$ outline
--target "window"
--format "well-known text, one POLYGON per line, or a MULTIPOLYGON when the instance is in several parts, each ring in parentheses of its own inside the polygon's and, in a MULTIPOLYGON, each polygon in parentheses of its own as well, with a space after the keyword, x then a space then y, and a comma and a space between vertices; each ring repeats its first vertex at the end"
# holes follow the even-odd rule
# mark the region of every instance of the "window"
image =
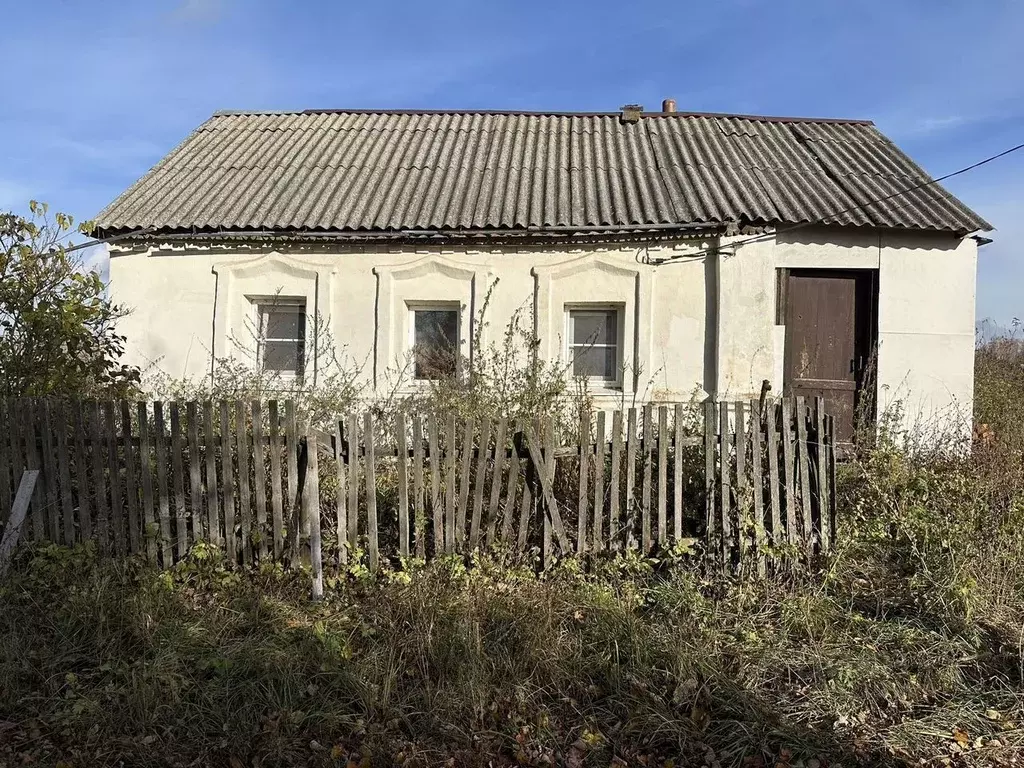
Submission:
POLYGON ((459 356, 459 321, 460 311, 458 305, 424 305, 410 308, 411 318, 410 339, 414 356, 414 378, 418 380, 436 380, 456 375, 459 356))
POLYGON ((275 299, 258 305, 259 348, 258 353, 262 369, 271 372, 301 376, 305 365, 305 333, 306 327, 305 304, 302 300, 275 299))
POLYGON ((572 375, 615 387, 620 383, 621 361, 621 309, 606 307, 580 307, 567 310, 568 355, 572 365, 572 375))

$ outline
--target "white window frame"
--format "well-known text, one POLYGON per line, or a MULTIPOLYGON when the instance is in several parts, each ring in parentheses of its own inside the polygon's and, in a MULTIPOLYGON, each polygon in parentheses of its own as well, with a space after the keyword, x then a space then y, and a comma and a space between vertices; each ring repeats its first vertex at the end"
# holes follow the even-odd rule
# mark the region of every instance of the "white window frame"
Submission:
MULTIPOLYGON (((564 359, 569 368, 569 374, 573 375, 574 322, 573 313, 585 313, 604 314, 612 311, 616 313, 616 343, 615 377, 611 379, 600 376, 585 377, 588 383, 599 388, 620 390, 623 386, 625 305, 613 303, 572 303, 565 305, 565 342, 563 346, 564 359)), ((608 348, 611 344, 592 344, 593 347, 608 348)))
POLYGON ((416 311, 453 311, 456 315, 456 337, 455 341, 456 367, 455 376, 459 377, 461 373, 462 316, 462 304, 458 301, 451 301, 439 300, 437 301, 412 301, 406 302, 408 323, 408 351, 412 357, 412 381, 418 384, 426 384, 439 379, 420 378, 416 376, 415 363, 416 329, 416 311))
POLYGON ((256 332, 256 354, 258 371, 286 377, 302 378, 309 360, 309 348, 308 339, 309 319, 306 309, 307 302, 306 297, 298 296, 259 296, 250 298, 253 308, 253 321, 256 332), (264 317, 266 310, 294 307, 300 309, 304 317, 303 328, 303 335, 301 339, 283 338, 273 338, 269 339, 264 336, 264 317), (294 371, 265 371, 264 366, 265 343, 269 341, 283 341, 298 342, 302 344, 302 369, 294 371))

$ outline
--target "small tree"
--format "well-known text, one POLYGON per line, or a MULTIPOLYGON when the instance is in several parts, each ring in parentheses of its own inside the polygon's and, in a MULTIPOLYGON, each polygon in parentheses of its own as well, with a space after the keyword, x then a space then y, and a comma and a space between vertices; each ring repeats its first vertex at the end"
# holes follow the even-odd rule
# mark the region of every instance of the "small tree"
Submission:
POLYGON ((125 339, 115 331, 115 321, 127 313, 107 299, 103 282, 97 273, 86 268, 77 252, 67 250, 62 244, 73 231, 73 219, 62 212, 48 219, 46 205, 32 201, 29 219, 12 213, 0 213, 0 394, 7 396, 62 396, 127 395, 140 379, 138 369, 120 363, 125 339))

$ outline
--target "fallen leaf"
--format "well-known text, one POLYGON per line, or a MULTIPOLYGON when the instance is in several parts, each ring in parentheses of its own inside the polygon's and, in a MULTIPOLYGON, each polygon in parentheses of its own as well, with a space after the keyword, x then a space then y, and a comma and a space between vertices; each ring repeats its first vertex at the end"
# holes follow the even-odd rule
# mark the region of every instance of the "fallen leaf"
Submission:
POLYGON ((1002 717, 1001 713, 996 710, 992 709, 987 709, 985 712, 985 717, 992 721, 999 721, 1002 717))
POLYGON ((967 732, 960 728, 956 727, 952 731, 952 735, 955 741, 961 746, 967 746, 970 742, 970 738, 967 732))

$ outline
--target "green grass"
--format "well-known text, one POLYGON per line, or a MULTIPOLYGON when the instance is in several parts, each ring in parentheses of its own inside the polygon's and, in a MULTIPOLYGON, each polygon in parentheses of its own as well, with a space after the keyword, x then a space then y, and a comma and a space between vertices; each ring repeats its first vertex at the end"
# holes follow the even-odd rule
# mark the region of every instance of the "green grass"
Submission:
POLYGON ((308 602, 308 579, 297 574, 228 572, 203 553, 166 575, 135 562, 99 562, 88 550, 53 548, 24 555, 0 593, 0 764, 131 765, 445 765, 622 765, 749 765, 877 764, 994 765, 1024 750, 1024 696, 1020 650, 989 617, 938 616, 851 564, 849 580, 807 575, 783 585, 702 578, 697 568, 640 562, 601 563, 588 574, 572 561, 544 579, 484 562, 469 571, 454 560, 372 582, 341 579, 319 605, 308 602))

